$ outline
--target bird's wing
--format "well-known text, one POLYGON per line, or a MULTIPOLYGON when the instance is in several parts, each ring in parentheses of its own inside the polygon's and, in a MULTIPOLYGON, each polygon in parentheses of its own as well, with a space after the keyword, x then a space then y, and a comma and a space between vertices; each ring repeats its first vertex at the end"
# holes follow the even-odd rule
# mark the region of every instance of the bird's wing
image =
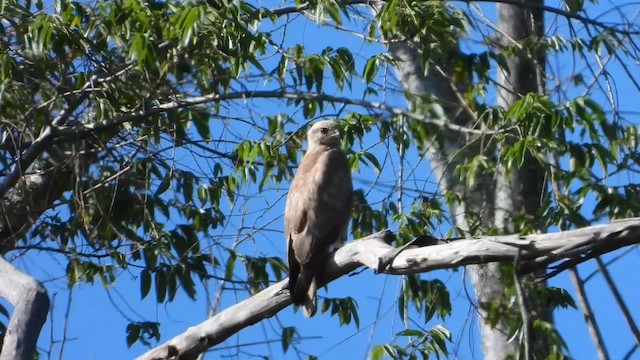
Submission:
POLYGON ((353 199, 350 169, 346 155, 340 149, 323 149, 325 150, 306 154, 289 191, 285 213, 285 232, 296 259, 302 265, 324 260, 327 249, 341 236, 349 221, 353 199))

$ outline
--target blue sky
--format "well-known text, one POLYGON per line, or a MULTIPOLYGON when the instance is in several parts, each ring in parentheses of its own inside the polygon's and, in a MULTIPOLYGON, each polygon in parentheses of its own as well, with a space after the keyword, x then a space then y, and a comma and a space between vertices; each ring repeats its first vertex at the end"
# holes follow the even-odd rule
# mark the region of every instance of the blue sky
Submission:
MULTIPOLYGON (((119 273, 116 286, 106 290, 100 283, 80 285, 71 292, 66 288, 64 260, 54 255, 33 252, 16 260, 16 264, 45 283, 53 300, 53 309, 41 335, 40 343, 42 358, 49 358, 44 352, 54 340, 51 358, 58 358, 59 340, 65 337, 63 359, 128 359, 142 354, 147 349, 138 343, 128 350, 125 340, 126 325, 131 321, 159 321, 164 342, 206 318, 208 303, 204 285, 200 283, 197 301, 192 301, 180 291, 172 303, 157 305, 153 292, 141 301, 137 269, 119 273)), ((288 307, 276 317, 241 331, 239 335, 213 348, 207 359, 250 358, 256 355, 266 355, 273 359, 298 359, 296 352, 291 350, 284 355, 278 334, 281 327, 296 326, 304 340, 294 345, 300 350, 316 355, 323 359, 365 359, 374 344, 389 342, 404 327, 397 314, 396 300, 401 278, 396 276, 376 275, 367 270, 352 277, 344 277, 330 284, 328 296, 335 297, 353 296, 357 301, 360 311, 360 329, 351 324, 340 328, 337 318, 324 313, 308 320, 288 307), (236 344, 259 344, 237 348, 236 344)), ((231 222, 211 237, 244 239, 238 248, 249 255, 258 256, 267 255, 284 257, 284 242, 281 235, 285 188, 273 186, 254 198, 255 186, 242 189, 247 196, 242 202, 227 206, 231 222), (248 231, 244 228, 265 227, 261 232, 248 231)), ((454 313, 444 322, 454 337, 449 347, 453 359, 482 359, 472 291, 464 272, 461 268, 423 273, 423 279, 440 279, 449 287, 454 313)), ((603 332, 612 359, 619 359, 630 349, 634 341, 600 276, 596 276, 585 285, 603 332)), ((307 52, 319 51, 328 46, 346 46, 359 55, 357 69, 361 70, 367 57, 382 50, 379 45, 366 44, 361 39, 323 28, 299 18, 287 28, 287 44, 304 42, 307 52)), ((572 356, 577 359, 595 359, 595 352, 581 315, 576 309, 556 311, 556 324, 567 342, 572 356)), ((640 290, 630 278, 637 267, 639 252, 635 250, 611 267, 612 274, 627 302, 634 305, 640 297, 640 290)), ((436 187, 427 162, 413 151, 406 158, 406 169, 417 169, 414 173, 405 173, 407 186, 431 193, 436 192, 436 187)), ((610 70, 619 94, 631 93, 633 97, 618 96, 620 110, 635 112, 626 118, 637 124, 637 93, 618 66, 611 65, 610 70)), ((369 203, 376 203, 390 194, 382 188, 370 185, 377 175, 369 168, 354 174, 354 187, 369 192, 369 203)), ((251 112, 263 115, 270 115, 289 110, 283 104, 273 101, 251 101, 251 112)), ((581 65, 573 63, 570 52, 549 61, 553 68, 561 75, 581 70, 581 65)), ((393 151, 377 181, 393 186, 398 170, 397 154, 393 151)), ((249 296, 245 291, 227 290, 221 299, 220 309, 224 309, 249 296)), ((373 136, 366 139, 357 150, 371 147, 377 155, 388 151, 385 143, 378 144, 373 136)), ((403 95, 390 90, 381 94, 383 101, 397 106, 404 106, 403 95)), ((567 274, 562 274, 551 280, 551 285, 573 290, 567 274)), ((239 126, 233 129, 247 138, 258 139, 258 131, 239 126)), ((624 174, 610 181, 625 183, 637 180, 631 174, 624 174)), ((596 268, 591 262, 578 267, 584 277, 596 268)), ((612 2, 603 2, 591 11, 590 15, 605 11, 612 2)), ((482 8, 489 19, 494 17, 493 4, 483 4, 482 8)), ((354 79, 353 94, 360 94, 364 84, 354 79)), ((447 233, 451 224, 443 223, 437 230, 437 236, 447 233)), ((212 297, 219 284, 213 281, 205 285, 212 297)), ((213 124, 213 133, 229 130, 226 124, 213 124)), ((188 165, 193 161, 183 152, 178 159, 188 165)), ((438 324, 440 320, 435 319, 421 325, 430 328, 438 324)), ((637 319, 640 315, 640 309, 632 306, 631 310, 637 319)), ((603 93, 595 92, 595 98, 604 103, 603 93)), ((628 17, 639 11, 637 6, 629 9, 628 17)), ((340 95, 337 89, 327 88, 329 94, 340 95)), ((405 193, 403 200, 407 205, 412 195, 405 193)), ((303 123, 302 115, 299 111, 293 116, 303 123)), ((360 110, 351 106, 345 112, 360 110)), ((548 17, 548 26, 553 23, 553 17, 548 17)), ((337 112, 327 108, 326 115, 337 112)), ((263 6, 270 6, 276 2, 267 2, 263 6)), ((387 77, 394 77, 390 68, 387 77)), ((494 102, 489 93, 487 102, 494 102)))

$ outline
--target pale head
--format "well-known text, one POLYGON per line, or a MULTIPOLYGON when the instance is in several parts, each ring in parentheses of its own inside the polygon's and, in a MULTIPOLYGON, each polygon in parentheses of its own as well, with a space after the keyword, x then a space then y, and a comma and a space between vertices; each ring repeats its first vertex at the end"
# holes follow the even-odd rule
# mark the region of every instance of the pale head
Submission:
POLYGON ((310 148, 314 146, 321 145, 332 147, 340 147, 340 133, 339 128, 334 120, 322 120, 312 125, 308 132, 307 137, 310 148))

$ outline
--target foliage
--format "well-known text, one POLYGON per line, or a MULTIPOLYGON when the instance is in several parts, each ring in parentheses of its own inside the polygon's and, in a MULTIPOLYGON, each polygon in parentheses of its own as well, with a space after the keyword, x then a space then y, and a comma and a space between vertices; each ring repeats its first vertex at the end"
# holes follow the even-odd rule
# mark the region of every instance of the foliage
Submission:
MULTIPOLYGON (((380 4, 376 16, 354 16, 363 6, 327 0, 268 8, 249 1, 152 1, 130 0, 85 2, 58 0, 50 6, 40 1, 3 1, 0 19, 0 163, 6 203, 22 191, 9 174, 27 171, 56 179, 58 193, 23 219, 26 230, 9 252, 42 250, 62 256, 68 287, 99 281, 106 288, 117 286, 119 274, 130 272, 139 282, 140 298, 161 303, 172 302, 180 291, 193 300, 203 293, 203 282, 226 292, 224 284, 235 284, 251 295, 287 276, 283 253, 266 250, 267 236, 279 239, 277 221, 282 197, 298 163, 308 123, 324 115, 339 117, 356 185, 351 234, 357 238, 388 227, 398 228, 397 245, 428 234, 460 235, 448 207, 464 198, 454 189, 443 189, 423 159, 449 136, 463 136, 477 151, 470 156, 448 153, 459 163, 452 173, 460 187, 472 187, 482 177, 497 178, 497 164, 506 164, 507 171, 520 168, 531 157, 544 169, 550 184, 535 215, 512 213, 515 228, 523 233, 580 227, 607 219, 635 216, 640 213, 637 181, 620 179, 639 170, 638 129, 619 112, 612 98, 608 104, 593 88, 610 85, 606 77, 571 72, 556 93, 545 95, 526 94, 506 110, 491 103, 496 70, 506 69, 506 59, 520 51, 544 51, 550 58, 568 53, 585 66, 607 54, 624 67, 636 60, 630 31, 583 20, 587 31, 552 34, 545 38, 503 47, 476 45, 472 37, 487 30, 468 8, 455 7, 447 2, 394 0, 380 4), (442 106, 436 99, 393 88, 388 71, 399 63, 380 45, 395 41, 410 41, 421 46, 420 59, 426 76, 446 76, 477 122, 459 133, 443 125, 442 106), (365 29, 366 53, 341 44, 315 44, 288 37, 289 17, 304 10, 313 15, 322 29, 365 29), (409 99, 411 112, 394 103, 409 99), (37 157, 27 162, 30 151, 37 157)), ((388 343, 373 347, 371 358, 447 357, 452 335, 442 324, 453 310, 445 282, 425 279, 424 275, 404 276, 396 305, 402 320, 413 319, 388 343)), ((512 269, 505 270, 505 298, 485 305, 491 323, 506 322, 513 337, 521 341, 521 315, 515 310, 512 269)), ((340 326, 354 323, 359 329, 362 313, 353 297, 323 299, 322 312, 337 316, 340 326)), ((161 323, 131 321, 126 330, 126 344, 152 345, 162 337, 161 323)), ((565 290, 526 285, 535 298, 556 307, 576 306, 565 290)), ((536 322, 533 329, 549 340, 559 357, 567 348, 552 323, 536 322)), ((503 231, 479 220, 479 214, 467 213, 475 224, 471 235, 492 234, 503 231)), ((279 333, 285 353, 296 343, 297 328, 282 325, 279 333)), ((570 1, 567 23, 573 26, 586 11, 583 1, 570 1)))

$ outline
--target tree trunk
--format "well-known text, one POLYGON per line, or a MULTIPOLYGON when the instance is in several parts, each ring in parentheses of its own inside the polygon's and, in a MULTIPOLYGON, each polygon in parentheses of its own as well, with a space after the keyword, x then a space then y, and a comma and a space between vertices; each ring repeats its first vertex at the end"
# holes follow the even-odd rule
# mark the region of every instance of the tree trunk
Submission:
MULTIPOLYGON (((512 220, 514 215, 519 212, 529 217, 534 217, 544 194, 544 171, 533 157, 527 155, 521 168, 506 170, 504 162, 498 161, 495 191, 495 210, 494 227, 503 233, 521 232, 515 226, 512 220)), ((528 93, 544 93, 544 52, 533 55, 521 50, 517 56, 507 58, 508 72, 505 69, 498 71, 498 105, 506 109, 522 96, 528 93)), ((500 45, 507 46, 513 45, 523 40, 542 37, 544 28, 543 21, 543 12, 538 8, 497 3, 499 38, 500 45)), ((475 290, 478 302, 485 303, 502 297, 504 289, 500 277, 499 264, 469 266, 470 278, 475 290)), ((507 355, 518 353, 519 345, 517 341, 508 342, 505 328, 501 322, 494 328, 486 322, 481 321, 480 326, 483 339, 483 351, 485 359, 504 359, 507 355)), ((550 317, 544 309, 527 309, 535 314, 546 314, 545 320, 550 321, 550 317)), ((525 0, 529 4, 544 5, 543 0, 525 0)), ((480 307, 482 318, 487 313, 480 307)), ((527 302, 526 294, 521 301, 527 302)))
MULTIPOLYGON (((495 177, 478 175, 475 183, 469 186, 457 180, 452 173, 455 168, 485 150, 473 144, 468 137, 458 132, 445 130, 445 135, 440 147, 436 142, 428 144, 428 157, 434 173, 443 192, 454 191, 461 200, 453 203, 450 208, 456 226, 466 232, 476 228, 485 229, 496 228, 503 232, 516 233, 520 230, 515 228, 512 220, 514 213, 521 212, 529 216, 534 216, 540 204, 544 191, 544 172, 534 158, 528 157, 521 168, 509 172, 500 164, 495 177), (479 223, 469 223, 472 214, 479 223)), ((431 60, 430 67, 425 73, 418 50, 425 45, 406 41, 389 43, 389 51, 397 62, 396 69, 405 91, 410 96, 424 97, 429 96, 435 98, 441 109, 441 116, 459 125, 470 127, 476 121, 449 78, 448 65, 431 60)), ((542 93, 544 88, 544 52, 532 56, 523 51, 507 60, 509 72, 499 71, 498 105, 508 108, 514 101, 529 92, 542 93)), ((498 26, 501 32, 500 39, 503 45, 511 45, 525 39, 541 37, 543 33, 543 13, 538 6, 534 8, 517 5, 498 4, 498 26)), ((516 341, 509 342, 505 328, 500 323, 495 327, 484 321, 486 313, 482 310, 479 319, 482 336, 484 359, 493 360, 502 360, 517 353, 519 347, 516 341)), ((479 304, 503 297, 504 285, 500 280, 499 263, 467 266, 479 304)), ((543 5, 543 0, 525 0, 530 4, 543 5)), ((540 315, 546 312, 537 310, 540 315)))

